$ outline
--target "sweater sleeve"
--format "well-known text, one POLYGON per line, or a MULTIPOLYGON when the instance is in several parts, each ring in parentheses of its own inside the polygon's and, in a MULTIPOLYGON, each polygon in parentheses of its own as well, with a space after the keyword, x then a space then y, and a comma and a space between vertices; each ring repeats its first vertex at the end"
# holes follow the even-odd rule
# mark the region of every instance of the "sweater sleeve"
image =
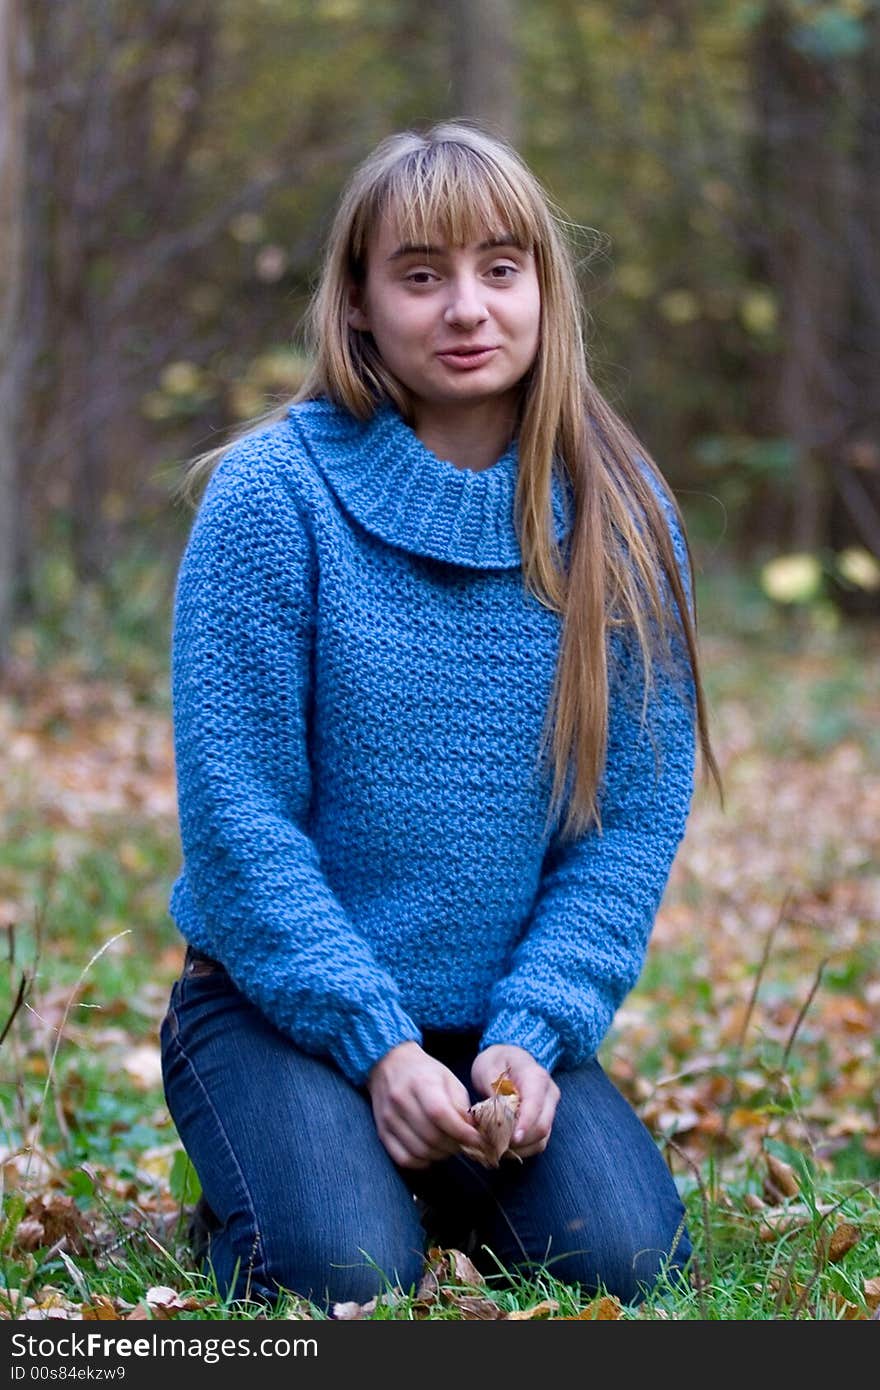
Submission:
POLYGON ((332 1057, 354 1084, 360 1084, 375 1061, 400 1042, 421 1039, 419 1029, 401 1006, 397 984, 381 966, 326 881, 315 846, 306 829, 312 788, 308 728, 315 569, 310 533, 287 478, 252 445, 243 444, 225 458, 212 478, 191 533, 178 576, 172 647, 172 685, 178 800, 184 867, 171 899, 197 927, 189 933, 195 944, 222 963, 243 993, 302 1050, 332 1057))
MULTIPOLYGON (((693 794, 695 757, 695 690, 681 637, 674 639, 671 660, 654 662, 654 676, 645 710, 643 665, 635 641, 616 636, 610 641, 608 750, 600 798, 602 830, 592 828, 574 841, 551 840, 544 862, 541 884, 527 928, 513 956, 510 972, 495 986, 481 1046, 507 1042, 527 1049, 547 1069, 576 1066, 597 1053, 617 1010, 641 974, 651 931, 686 826, 693 794)), ((670 509, 665 508, 687 594, 691 593, 685 547, 670 509)))

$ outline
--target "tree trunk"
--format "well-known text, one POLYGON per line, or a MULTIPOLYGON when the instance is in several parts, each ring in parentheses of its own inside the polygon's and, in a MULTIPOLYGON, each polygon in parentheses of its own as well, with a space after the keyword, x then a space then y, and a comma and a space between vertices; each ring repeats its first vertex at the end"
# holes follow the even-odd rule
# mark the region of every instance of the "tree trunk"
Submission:
POLYGON ((0 663, 7 657, 14 613, 17 570, 17 521, 19 510, 20 449, 23 387, 22 326, 22 278, 25 241, 23 231, 25 152, 26 73, 29 60, 28 42, 21 0, 0 0, 0 205, 0 663))
MULTIPOLYGON (((763 200, 767 255, 759 271, 779 291, 781 343, 776 381, 774 429, 796 443, 799 462, 790 514, 775 536, 777 545, 834 554, 858 545, 880 555, 880 411, 877 404, 876 364, 880 338, 880 214, 877 97, 880 84, 880 19, 875 11, 864 18, 862 49, 853 61, 831 51, 807 51, 797 44, 790 8, 778 2, 769 4, 756 31, 754 51, 755 103, 760 127, 758 195, 763 200)), ((831 587, 838 605, 852 615, 880 613, 880 592, 840 582, 832 572, 831 587)))
POLYGON ((791 41, 791 21, 785 5, 769 4, 756 33, 754 73, 762 150, 763 200, 767 218, 768 278, 779 292, 781 339, 776 398, 776 429, 796 444, 798 459, 788 536, 779 539, 796 549, 815 550, 823 543, 830 498, 833 460, 839 452, 846 427, 848 386, 840 355, 848 332, 848 279, 844 247, 851 182, 846 150, 836 136, 842 108, 833 78, 822 59, 799 52, 791 41))
MULTIPOLYGON (((854 190, 847 245, 850 272, 853 334, 847 366, 856 404, 846 446, 835 468, 836 493, 831 519, 830 542, 837 551, 853 545, 863 546, 880 559, 880 394, 877 389, 877 364, 880 359, 880 11, 875 7, 864 19, 867 38, 859 61, 854 160, 854 190)), ((840 591, 839 600, 848 613, 876 616, 880 611, 880 591, 840 591)))
POLYGON ((448 7, 450 23, 453 115, 472 120, 516 145, 519 133, 518 55, 515 34, 516 0, 452 0, 448 7))

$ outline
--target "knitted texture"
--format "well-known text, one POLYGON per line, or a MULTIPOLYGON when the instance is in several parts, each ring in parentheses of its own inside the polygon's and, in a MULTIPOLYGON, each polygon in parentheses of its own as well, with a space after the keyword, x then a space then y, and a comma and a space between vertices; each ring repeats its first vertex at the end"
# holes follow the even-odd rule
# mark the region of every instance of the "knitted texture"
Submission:
MULTIPOLYGON (((641 661, 618 637, 612 638, 608 763, 601 791, 602 828, 565 843, 547 819, 552 770, 537 756, 559 647, 560 619, 525 590, 513 511, 518 462, 515 444, 489 470, 464 471, 430 453, 390 404, 364 424, 327 401, 309 401, 234 445, 214 472, 195 519, 177 580, 172 659, 174 729, 183 866, 171 895, 171 912, 185 939, 223 963, 241 990, 302 1050, 331 1057, 356 1085, 389 1049, 430 1029, 478 1030, 482 1042, 524 1046, 549 1070, 593 1056, 642 968, 648 939, 686 823, 694 785, 694 691, 689 676, 659 668, 643 721, 641 661)), ((554 526, 561 542, 569 523, 567 491, 558 477, 554 485, 554 526)), ((669 515, 680 565, 686 565, 683 542, 669 515)))

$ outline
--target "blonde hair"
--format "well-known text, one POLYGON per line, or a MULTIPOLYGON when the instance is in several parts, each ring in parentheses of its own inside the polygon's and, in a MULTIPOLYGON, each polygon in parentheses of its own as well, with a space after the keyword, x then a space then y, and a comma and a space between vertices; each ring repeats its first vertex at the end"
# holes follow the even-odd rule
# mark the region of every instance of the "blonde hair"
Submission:
MULTIPOLYGON (((541 751, 554 762, 549 819, 565 808, 562 834, 572 836, 601 823, 599 797, 607 750, 609 690, 607 639, 612 626, 624 626, 636 635, 644 672, 643 717, 652 684, 655 657, 671 661, 673 640, 684 641, 696 698, 696 722, 704 765, 721 793, 721 778, 711 747, 705 698, 699 674, 695 608, 691 613, 658 492, 686 535, 679 507, 652 457, 599 392, 588 371, 583 306, 571 247, 550 197, 520 156, 504 141, 469 122, 455 120, 388 136, 355 170, 343 192, 331 228, 319 282, 305 321, 313 365, 293 398, 237 431, 235 438, 285 414, 293 402, 322 396, 367 421, 381 401, 391 400, 410 424, 413 415, 406 388, 387 370, 371 336, 349 326, 350 291, 364 282, 371 236, 384 216, 391 215, 402 239, 423 244, 438 234, 450 245, 463 245, 500 230, 534 254, 541 299, 541 332, 537 357, 522 384, 518 424, 518 474, 516 514, 526 588, 562 618, 561 642, 541 751), (552 527, 552 476, 560 463, 570 483, 575 507, 568 559, 564 559, 552 527)), ((187 481, 197 484, 229 447, 229 442, 195 459, 187 481)))

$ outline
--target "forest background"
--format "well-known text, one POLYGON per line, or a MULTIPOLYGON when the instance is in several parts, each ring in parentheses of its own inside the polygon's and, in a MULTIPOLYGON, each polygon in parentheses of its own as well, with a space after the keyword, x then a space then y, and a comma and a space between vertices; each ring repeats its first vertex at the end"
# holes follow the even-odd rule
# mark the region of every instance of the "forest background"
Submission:
POLYGON ((731 1316, 743 1289, 749 1316, 869 1317, 880 1301, 880 1094, 880 842, 880 392, 880 5, 874 0, 541 0, 248 0, 0 0, 0 814, 0 928, 7 939, 0 1072, 4 1204, 0 1256, 11 1316, 108 1314, 198 1297, 181 1242, 182 1219, 196 1189, 162 1104, 156 1033, 182 949, 166 911, 178 859, 167 664, 174 577, 192 515, 176 494, 186 460, 295 390, 306 366, 299 330, 338 191, 356 161, 389 131, 449 116, 469 117, 510 138, 544 181, 576 245, 595 378, 657 457, 680 500, 694 551, 704 671, 727 801, 701 788, 658 921, 645 975, 617 1019, 605 1062, 661 1140, 700 1217, 702 1263, 690 1316, 731 1316))

